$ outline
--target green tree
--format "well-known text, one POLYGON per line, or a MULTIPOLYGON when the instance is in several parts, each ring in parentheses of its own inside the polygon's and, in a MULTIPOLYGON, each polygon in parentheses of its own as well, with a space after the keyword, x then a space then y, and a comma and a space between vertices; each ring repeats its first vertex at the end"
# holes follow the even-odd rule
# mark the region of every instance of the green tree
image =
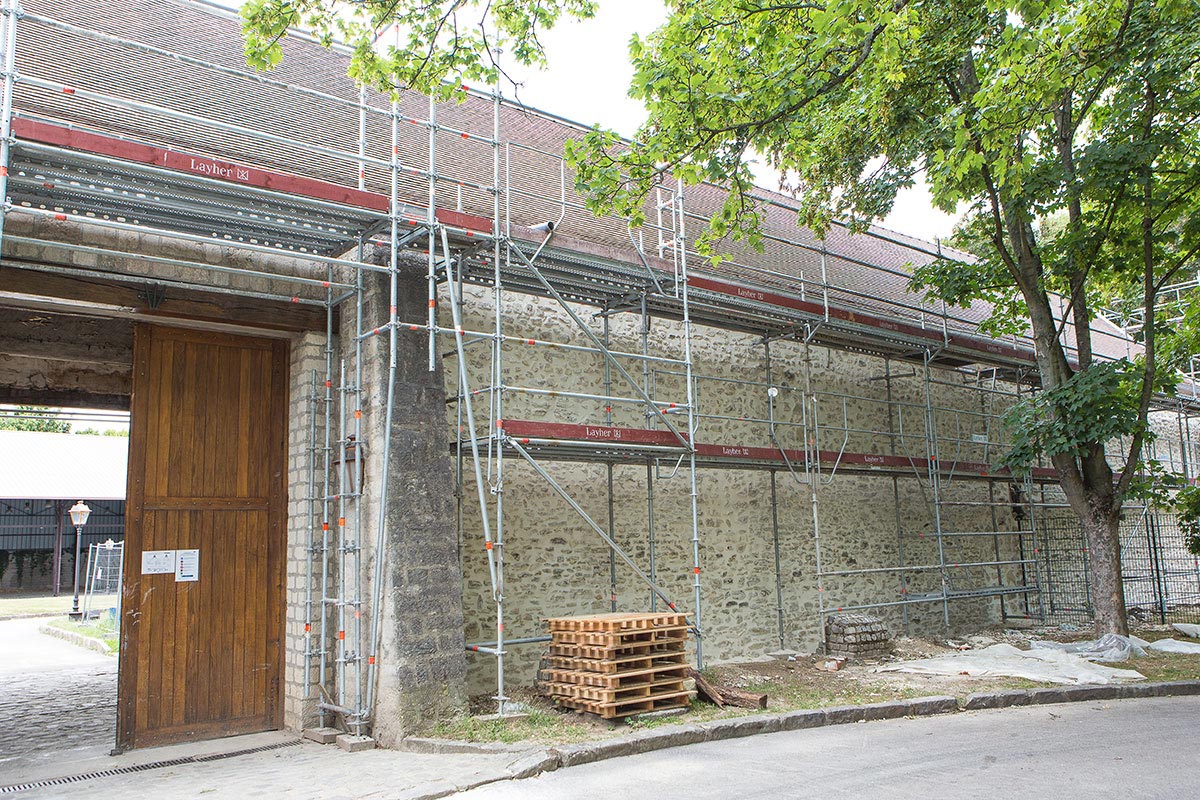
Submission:
MULTIPOLYGON (((1187 326, 1145 325, 1142 357, 1108 362, 1096 357, 1091 322, 1102 298, 1136 295, 1147 320, 1155 321, 1156 294, 1200 251, 1200 70, 1200 16, 1190 0, 675 0, 665 26, 629 46, 635 72, 630 94, 646 103, 648 118, 632 144, 600 129, 567 147, 581 187, 597 213, 614 211, 637 220, 649 189, 665 175, 729 186, 728 200, 701 242, 717 253, 726 237, 758 244, 761 213, 754 199, 750 159, 764 159, 799 198, 799 221, 822 233, 834 219, 860 226, 887 215, 899 192, 923 173, 940 208, 969 210, 963 230, 978 258, 971 264, 938 263, 915 270, 913 288, 952 303, 992 302, 991 330, 1027 330, 1034 340, 1041 392, 1010 415, 1014 446, 1006 461, 1020 471, 1047 457, 1086 534, 1092 561, 1092 592, 1098 631, 1127 632, 1116 525, 1124 499, 1138 489, 1153 394, 1175 386, 1170 362, 1187 349, 1187 326), (1070 300, 1066 322, 1054 315, 1056 296, 1070 300)), ((536 34, 564 14, 588 16, 592 5, 574 0, 514 0, 497 4, 362 0, 336 11, 317 0, 250 0, 245 9, 249 61, 263 67, 277 62, 286 25, 306 24, 327 40, 343 36, 354 47, 353 77, 383 87, 401 85, 446 96, 461 79, 495 79, 497 46, 526 64, 543 60, 536 34), (407 46, 375 50, 373 32, 391 21, 406 32, 407 46), (490 29, 471 15, 491 12, 490 29)))
POLYGON ((89 426, 77 430, 73 430, 72 433, 79 435, 106 436, 107 437, 128 437, 129 433, 128 429, 109 428, 101 430, 89 426))
POLYGON ((0 430, 66 433, 70 431, 70 423, 59 418, 59 410, 34 406, 16 406, 16 407, 0 411, 0 430))

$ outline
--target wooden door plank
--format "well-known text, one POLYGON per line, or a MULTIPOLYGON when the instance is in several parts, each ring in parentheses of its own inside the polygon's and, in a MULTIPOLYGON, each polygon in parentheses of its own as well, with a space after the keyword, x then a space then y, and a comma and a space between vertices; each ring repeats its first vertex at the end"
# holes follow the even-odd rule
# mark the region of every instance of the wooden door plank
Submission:
MULTIPOLYGON (((175 687, 170 699, 170 712, 168 727, 176 728, 186 724, 186 704, 190 653, 194 649, 192 636, 178 635, 180 631, 195 630, 196 615, 193 600, 194 583, 185 583, 178 587, 176 601, 176 614, 174 619, 173 656, 173 672, 175 687)), ((188 548, 193 547, 195 540, 190 528, 191 517, 188 513, 176 511, 172 515, 186 531, 184 539, 188 548)))
POLYGON ((267 702, 266 715, 276 729, 283 727, 283 685, 286 632, 287 533, 287 483, 289 387, 290 354, 288 342, 277 340, 271 342, 271 378, 270 395, 274 404, 266 410, 272 428, 267 447, 274 458, 263 475, 274 503, 266 517, 262 538, 267 544, 266 626, 267 660, 270 670, 265 695, 267 702))

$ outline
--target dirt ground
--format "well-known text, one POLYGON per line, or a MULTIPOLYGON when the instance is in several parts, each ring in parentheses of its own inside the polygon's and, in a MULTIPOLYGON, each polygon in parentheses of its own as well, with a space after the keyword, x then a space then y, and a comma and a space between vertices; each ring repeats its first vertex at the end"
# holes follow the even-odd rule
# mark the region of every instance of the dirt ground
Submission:
MULTIPOLYGON (((961 699, 974 692, 1052 686, 1020 678, 986 678, 966 676, 941 676, 872 671, 881 663, 915 660, 1004 642, 1025 650, 1034 639, 1067 642, 1095 638, 1091 630, 1068 625, 1026 629, 992 628, 967 637, 946 639, 902 637, 895 639, 893 652, 884 659, 846 663, 840 670, 830 671, 820 668, 829 658, 817 655, 796 655, 711 666, 702 675, 718 684, 768 696, 767 711, 781 712, 800 709, 862 704, 935 695, 951 695, 961 699)), ((608 737, 627 729, 644 729, 667 724, 700 722, 755 713, 757 709, 721 708, 699 699, 675 714, 635 716, 623 721, 602 720, 590 714, 561 709, 531 686, 514 690, 511 694, 526 716, 510 720, 489 719, 482 716, 496 711, 493 698, 483 695, 472 699, 472 715, 441 723, 432 733, 437 736, 478 741, 530 741, 544 744, 565 743, 608 737)), ((1114 666, 1136 669, 1152 681, 1200 678, 1200 656, 1157 653, 1114 666)), ((1169 626, 1139 625, 1133 634, 1151 641, 1180 635, 1169 626)))

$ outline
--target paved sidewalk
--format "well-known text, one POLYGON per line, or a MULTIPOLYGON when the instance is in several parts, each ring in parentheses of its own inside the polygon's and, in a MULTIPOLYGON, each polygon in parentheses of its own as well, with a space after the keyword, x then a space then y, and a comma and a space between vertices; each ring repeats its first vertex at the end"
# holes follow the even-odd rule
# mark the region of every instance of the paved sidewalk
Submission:
MULTIPOLYGON (((86 759, 57 774, 99 771, 181 758, 285 744, 290 746, 216 760, 170 766, 67 784, 20 791, 12 795, 19 800, 112 800, 116 798, 154 798, 160 800, 231 798, 318 798, 322 800, 357 800, 361 798, 385 798, 392 800, 446 793, 510 776, 507 767, 522 760, 523 752, 425 755, 377 749, 353 754, 342 751, 335 746, 296 740, 295 734, 276 732, 136 751, 121 756, 86 759)), ((12 783, 0 772, 0 787, 12 783)))
POLYGON ((62 765, 81 758, 107 754, 114 744, 117 659, 38 632, 47 619, 0 620, 0 738, 0 785, 11 783, 29 774, 40 774, 47 770, 61 770, 62 765))
POLYGON ((67 668, 111 665, 115 672, 116 658, 73 645, 64 640, 42 634, 38 630, 53 618, 26 618, 0 621, 0 679, 15 673, 41 672, 67 668))
POLYGON ((38 632, 46 619, 0 620, 0 787, 174 760, 210 756, 263 747, 277 749, 21 791, 11 795, 22 800, 61 798, 72 800, 111 800, 118 797, 191 798, 317 798, 324 800, 368 798, 394 799, 449 792, 509 776, 508 765, 524 763, 525 750, 477 754, 417 754, 380 750, 349 754, 332 745, 298 742, 295 733, 274 732, 136 751, 111 757, 115 727, 117 660, 38 632))

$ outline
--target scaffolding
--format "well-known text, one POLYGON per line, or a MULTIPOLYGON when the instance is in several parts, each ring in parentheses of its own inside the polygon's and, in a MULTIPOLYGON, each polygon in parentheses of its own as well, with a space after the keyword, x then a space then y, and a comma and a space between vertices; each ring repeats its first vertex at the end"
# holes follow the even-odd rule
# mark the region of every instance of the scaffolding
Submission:
MULTIPOLYGON (((1001 414, 1035 385, 1032 341, 1020 335, 994 341, 976 333, 987 309, 954 309, 907 294, 908 262, 958 256, 933 245, 874 230, 853 239, 839 228, 825 241, 793 233, 795 211, 779 196, 760 197, 768 224, 763 252, 738 251, 718 269, 707 267, 689 236, 720 204, 719 188, 662 183, 646 199, 646 225, 592 217, 574 191, 560 142, 585 129, 503 98, 499 89, 461 88, 461 105, 288 82, 194 53, 181 53, 3 1, 4 33, 0 190, 6 218, 90 225, 107 235, 97 243, 64 242, 0 226, 6 247, 45 246, 68 255, 62 263, 6 256, 4 265, 42 273, 220 292, 324 311, 324 368, 309 373, 303 691, 323 726, 337 718, 353 734, 369 732, 375 703, 391 436, 368 442, 362 414, 373 391, 392 430, 399 336, 426 336, 430 371, 449 360, 459 534, 465 548, 483 550, 495 618, 495 637, 466 647, 495 658, 497 709, 508 710, 505 663, 509 648, 549 638, 505 626, 506 463, 521 462, 596 535, 608 556, 608 606, 617 610, 619 570, 645 585, 636 605, 686 613, 699 666, 704 664, 698 472, 725 468, 769 473, 776 632, 781 650, 794 634, 785 610, 778 481, 800 486, 810 510, 819 625, 829 613, 854 609, 898 610, 906 626, 915 607, 938 608, 947 626, 956 601, 995 601, 1004 617, 1043 618, 1048 572, 1039 560, 1040 519, 1063 503, 1044 494, 1054 474, 1042 466, 1020 481, 992 466, 1002 456, 1001 414), (127 57, 145 69, 180 70, 288 109, 287 98, 304 107, 287 120, 196 112, 180 94, 155 96, 50 70, 71 46, 127 57), (889 481, 895 504, 895 563, 864 567, 836 563, 821 540, 826 497, 846 475, 889 481), (656 481, 686 483, 691 597, 675 597, 660 579, 656 543, 656 481), (761 376, 700 375, 693 347, 697 325, 747 337, 763 354, 761 376), (600 386, 550 385, 515 373, 506 354, 517 348, 540 348, 600 365, 600 386), (614 466, 645 466, 647 557, 639 559, 615 528, 614 466), (813 363, 816 349, 861 355, 881 367, 860 393, 824 389, 813 363), (556 473, 556 463, 599 463, 606 472, 607 518, 588 510, 556 473), (504 310, 510 296, 533 296, 559 314, 567 332, 555 339, 522 336, 523 319, 504 310), (414 257, 424 262, 428 312, 424 319, 398 318, 398 264, 414 257), (750 410, 733 416, 704 410, 705 391, 745 394, 750 410), (847 603, 850 583, 883 575, 895 586, 872 602, 847 603), (577 404, 569 420, 518 416, 532 402, 577 404), (120 237, 153 234, 173 246, 156 255, 120 247, 120 237), (914 485, 930 523, 914 531, 899 510, 914 485), (364 386, 364 362, 377 356, 387 363, 383 386, 364 386), (366 277, 386 279, 388 303, 370 303, 366 277), (614 348, 617 326, 636 331, 637 347, 614 348), (970 406, 942 404, 939 395, 970 392, 970 406), (173 255, 216 247, 235 259, 173 255), (18 27, 31 35, 28 63, 22 63, 18 27), (157 125, 195 150, 148 133, 157 125), (256 147, 273 167, 246 166, 256 147), (479 311, 488 320, 468 330, 466 318, 479 311), (800 371, 795 384, 781 378, 784 368, 800 371), (381 466, 367 476, 368 454, 381 466)), ((1163 399, 1158 413, 1175 416, 1181 441, 1170 457, 1194 480, 1199 455, 1190 433, 1200 397, 1163 399)), ((1104 328, 1102 350, 1125 354, 1128 338, 1104 328)))

